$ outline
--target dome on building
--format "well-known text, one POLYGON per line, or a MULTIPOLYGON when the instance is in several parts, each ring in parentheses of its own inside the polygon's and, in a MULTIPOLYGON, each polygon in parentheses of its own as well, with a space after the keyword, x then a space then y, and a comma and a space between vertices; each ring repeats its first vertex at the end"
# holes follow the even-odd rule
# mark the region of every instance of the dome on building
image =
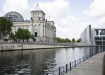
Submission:
POLYGON ((14 22, 19 22, 24 21, 24 19, 22 15, 17 12, 13 11, 6 13, 4 17, 8 18, 14 22))

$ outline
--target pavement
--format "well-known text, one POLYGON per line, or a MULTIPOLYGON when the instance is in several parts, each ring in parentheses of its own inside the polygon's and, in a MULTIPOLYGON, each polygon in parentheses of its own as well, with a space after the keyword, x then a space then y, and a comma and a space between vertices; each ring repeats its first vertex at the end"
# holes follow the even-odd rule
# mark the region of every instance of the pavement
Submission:
POLYGON ((102 69, 103 59, 105 52, 103 52, 98 54, 97 54, 85 61, 78 65, 78 66, 67 73, 64 75, 102 75, 102 69))

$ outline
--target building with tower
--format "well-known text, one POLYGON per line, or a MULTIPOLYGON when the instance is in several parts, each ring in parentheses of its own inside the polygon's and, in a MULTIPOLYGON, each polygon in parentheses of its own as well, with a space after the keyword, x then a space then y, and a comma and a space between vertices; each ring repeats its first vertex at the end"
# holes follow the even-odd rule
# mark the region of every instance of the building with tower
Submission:
POLYGON ((45 19, 45 15, 47 15, 41 10, 33 10, 35 11, 31 11, 31 15, 30 20, 24 20, 24 19, 21 14, 20 14, 17 12, 13 11, 9 12, 6 14, 5 15, 6 18, 11 18, 9 19, 13 21, 12 33, 13 32, 15 34, 17 32, 18 28, 27 29, 32 33, 30 34, 33 34, 36 39, 36 42, 48 42, 53 43, 54 41, 55 36, 56 38, 56 27, 54 25, 54 21, 47 21, 49 20, 45 19))

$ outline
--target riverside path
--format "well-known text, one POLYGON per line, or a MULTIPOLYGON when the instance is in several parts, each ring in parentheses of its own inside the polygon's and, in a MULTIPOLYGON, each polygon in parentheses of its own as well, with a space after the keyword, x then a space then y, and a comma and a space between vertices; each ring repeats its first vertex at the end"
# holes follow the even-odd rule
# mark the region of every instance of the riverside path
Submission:
POLYGON ((102 69, 103 59, 105 52, 103 52, 98 54, 97 54, 87 60, 83 62, 75 68, 73 69, 69 72, 64 75, 102 75, 102 69))

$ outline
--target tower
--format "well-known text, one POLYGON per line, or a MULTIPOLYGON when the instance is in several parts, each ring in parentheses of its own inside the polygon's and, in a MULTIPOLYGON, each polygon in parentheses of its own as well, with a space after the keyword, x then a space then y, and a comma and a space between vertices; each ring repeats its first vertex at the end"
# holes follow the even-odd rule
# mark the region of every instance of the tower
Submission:
POLYGON ((41 10, 33 10, 35 11, 31 11, 31 17, 33 21, 44 21, 45 19, 45 13, 41 10))

